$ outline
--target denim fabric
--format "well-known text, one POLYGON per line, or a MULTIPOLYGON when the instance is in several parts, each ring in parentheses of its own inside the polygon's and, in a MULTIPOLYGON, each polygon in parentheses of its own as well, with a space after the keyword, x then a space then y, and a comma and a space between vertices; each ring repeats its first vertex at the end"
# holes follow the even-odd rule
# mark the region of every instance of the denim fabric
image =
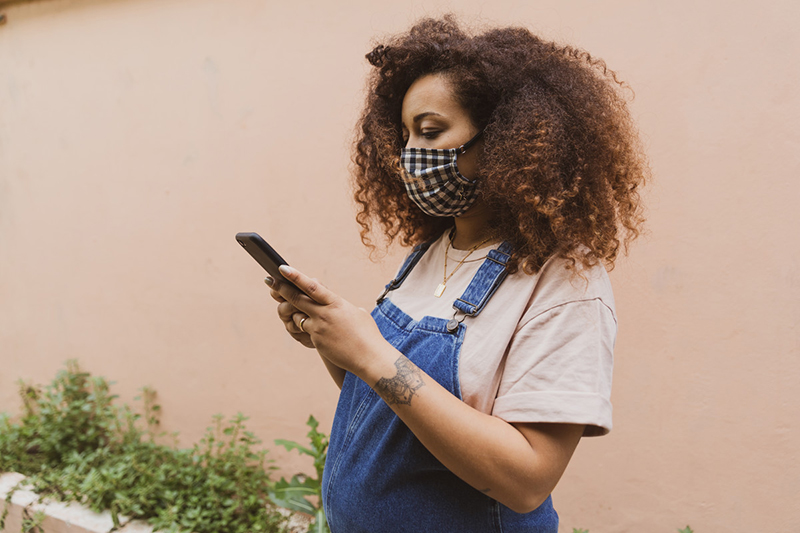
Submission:
POLYGON ((434 241, 429 241, 416 246, 406 259, 398 272, 397 276, 386 285, 384 291, 378 299, 377 303, 380 303, 390 291, 399 287, 413 268, 418 262, 434 241))
POLYGON ((504 241, 498 249, 489 251, 487 258, 476 273, 464 293, 454 302, 453 307, 469 316, 477 316, 505 278, 507 272, 505 267, 513 250, 512 246, 504 241))
MULTIPOLYGON (((351 373, 346 373, 334 420, 323 478, 323 504, 332 533, 429 533, 448 532, 471 533, 511 532, 558 533, 558 519, 550 497, 532 513, 518 514, 467 484, 452 473, 431 454, 379 396, 364 382, 351 373)), ((456 397, 461 398, 459 382, 458 357, 467 327, 462 322, 450 332, 445 319, 427 316, 417 322, 388 300, 381 297, 372 315, 383 335, 391 344, 456 397)), ((483 269, 487 264, 498 265, 498 257, 487 258, 464 293, 478 303, 473 316, 481 310, 505 276, 505 269, 483 269)), ((396 279, 402 281, 417 261, 406 261, 396 279)), ((508 254, 499 259, 505 264, 508 254)))

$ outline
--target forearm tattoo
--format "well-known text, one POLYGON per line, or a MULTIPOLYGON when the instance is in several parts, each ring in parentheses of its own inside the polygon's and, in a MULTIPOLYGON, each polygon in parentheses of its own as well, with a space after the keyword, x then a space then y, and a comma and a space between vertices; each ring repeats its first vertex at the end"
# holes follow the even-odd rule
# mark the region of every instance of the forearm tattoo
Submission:
POLYGON ((398 404, 410 405, 412 398, 417 390, 424 386, 423 375, 421 370, 405 357, 401 356, 394 362, 397 369, 397 374, 391 378, 381 378, 375 385, 375 390, 389 405, 398 404))

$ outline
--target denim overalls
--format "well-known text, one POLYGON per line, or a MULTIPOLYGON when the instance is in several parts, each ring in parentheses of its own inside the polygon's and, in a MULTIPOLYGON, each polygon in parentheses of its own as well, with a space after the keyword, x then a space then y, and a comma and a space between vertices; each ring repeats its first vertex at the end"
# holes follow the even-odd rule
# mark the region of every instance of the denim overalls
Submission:
MULTIPOLYGON (((538 508, 530 513, 518 514, 467 484, 448 470, 426 449, 391 409, 365 382, 348 372, 343 383, 330 437, 330 444, 322 481, 323 505, 332 533, 438 533, 442 532, 473 533, 512 532, 557 533, 559 521, 550 497, 538 508)), ((385 297, 388 292, 399 287, 432 243, 418 245, 405 261, 396 278, 388 284, 372 314, 384 338, 432 378, 460 399, 459 354, 466 330, 463 318, 478 315, 504 279, 512 247, 505 242, 497 249, 490 252, 463 294, 453 304, 457 314, 450 320, 427 316, 416 322, 385 297)))

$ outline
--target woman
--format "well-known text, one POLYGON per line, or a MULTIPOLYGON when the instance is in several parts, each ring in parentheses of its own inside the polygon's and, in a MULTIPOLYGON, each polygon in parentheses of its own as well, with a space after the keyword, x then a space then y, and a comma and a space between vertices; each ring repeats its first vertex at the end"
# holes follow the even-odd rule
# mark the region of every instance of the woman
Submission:
POLYGON ((363 241, 371 247, 370 232, 377 223, 388 240, 415 246, 369 315, 299 271, 283 267, 283 274, 307 294, 268 278, 285 329, 298 341, 317 350, 341 391, 323 481, 323 501, 332 532, 557 531, 558 519, 549 498, 582 436, 604 435, 611 429, 610 397, 612 353, 616 330, 613 298, 605 266, 612 267, 620 245, 636 237, 641 220, 636 189, 645 177, 646 166, 614 74, 587 53, 543 41, 522 28, 503 28, 470 37, 449 17, 421 22, 366 56, 375 68, 355 150, 355 190, 363 241))

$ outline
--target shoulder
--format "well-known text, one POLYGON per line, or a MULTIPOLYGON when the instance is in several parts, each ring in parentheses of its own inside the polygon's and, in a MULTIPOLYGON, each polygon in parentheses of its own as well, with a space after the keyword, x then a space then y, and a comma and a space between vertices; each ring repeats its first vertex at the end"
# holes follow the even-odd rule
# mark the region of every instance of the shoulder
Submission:
POLYGON ((601 303, 616 321, 615 305, 611 283, 605 267, 601 264, 586 268, 579 265, 572 266, 568 260, 554 255, 543 266, 537 274, 530 276, 521 271, 514 274, 514 277, 521 276, 530 277, 529 284, 529 300, 523 319, 531 319, 559 307, 575 303, 595 301, 601 303))
POLYGON ((537 274, 531 276, 521 272, 511 275, 512 287, 518 283, 527 283, 526 301, 508 347, 504 369, 492 414, 510 422, 552 422, 586 424, 584 436, 603 435, 611 429, 611 407, 610 398, 613 364, 613 350, 616 338, 617 324, 610 281, 604 267, 600 265, 576 272, 567 260, 553 257, 549 260, 537 274))

